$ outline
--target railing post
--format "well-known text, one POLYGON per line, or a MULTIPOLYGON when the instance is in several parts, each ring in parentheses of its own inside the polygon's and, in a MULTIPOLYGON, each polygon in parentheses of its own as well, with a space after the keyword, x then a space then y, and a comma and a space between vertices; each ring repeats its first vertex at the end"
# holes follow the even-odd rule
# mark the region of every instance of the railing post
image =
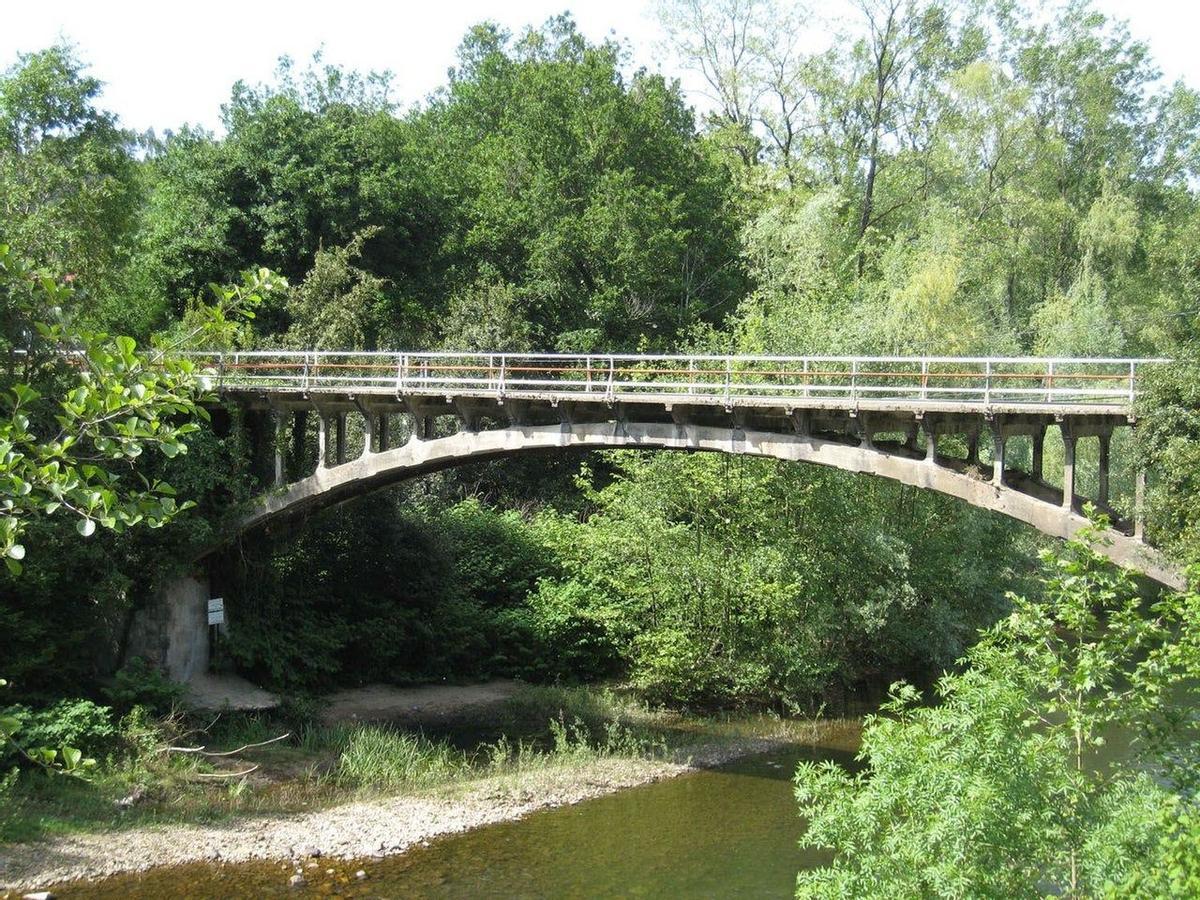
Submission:
POLYGON ((992 370, 991 361, 989 358, 985 363, 984 403, 985 407, 990 407, 991 403, 991 380, 992 370))
POLYGON ((694 357, 689 357, 688 364, 689 380, 687 393, 695 395, 696 391, 697 382, 696 379, 696 362, 694 357))
POLYGON ((310 352, 305 351, 303 362, 302 383, 302 389, 307 392, 309 388, 309 386, 310 352))
POLYGON ((731 408, 731 393, 732 371, 732 356, 726 356, 725 361, 724 390, 724 401, 726 408, 731 408))
POLYGON ((1129 402, 1132 409, 1136 401, 1136 362, 1131 360, 1129 364, 1129 402))
POLYGON ((615 358, 609 355, 608 360, 608 368, 607 383, 605 395, 610 402, 615 394, 614 380, 615 378, 615 358))
POLYGON ((397 359, 396 390, 397 396, 401 396, 405 390, 406 384, 407 354, 398 354, 397 359))
POLYGON ((810 393, 811 379, 809 373, 809 361, 808 357, 804 357, 802 363, 802 368, 803 396, 806 398, 810 397, 810 393))
POLYGON ((857 385, 858 373, 858 359, 856 358, 851 360, 850 399, 852 404, 856 406, 858 401, 857 385))
POLYGON ((590 355, 585 357, 585 395, 590 395, 592 392, 592 360, 590 355))
POLYGON ((500 358, 499 376, 497 383, 497 399, 500 400, 504 399, 506 388, 506 355, 501 353, 500 358))
POLYGON ((921 382, 920 399, 924 401, 928 399, 929 360, 923 357, 921 367, 921 382))
POLYGON ((1047 375, 1046 384, 1047 388, 1046 399, 1046 404, 1053 403, 1054 379, 1055 369, 1053 360, 1049 360, 1047 366, 1047 375))

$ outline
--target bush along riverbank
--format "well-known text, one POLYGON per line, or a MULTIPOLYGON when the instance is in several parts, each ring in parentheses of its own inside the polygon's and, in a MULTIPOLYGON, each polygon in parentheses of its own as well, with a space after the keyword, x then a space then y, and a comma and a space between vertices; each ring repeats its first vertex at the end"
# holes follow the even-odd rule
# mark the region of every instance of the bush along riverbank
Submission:
MULTIPOLYGON (((175 714, 156 720, 137 710, 122 720, 107 750, 85 779, 30 771, 8 786, 0 822, 5 843, 0 848, 0 885, 13 890, 191 861, 299 858, 314 855, 347 858, 396 853, 432 837, 518 817, 539 808, 570 803, 805 739, 806 723, 765 716, 704 717, 651 709, 628 697, 606 689, 533 687, 511 683, 481 706, 472 687, 458 689, 465 701, 459 708, 445 698, 430 711, 417 710, 399 721, 323 721, 318 706, 289 707, 269 714, 227 714, 201 724, 175 714)), ((342 697, 340 712, 355 717, 354 704, 342 697)), ((373 701, 387 689, 372 688, 373 701)))

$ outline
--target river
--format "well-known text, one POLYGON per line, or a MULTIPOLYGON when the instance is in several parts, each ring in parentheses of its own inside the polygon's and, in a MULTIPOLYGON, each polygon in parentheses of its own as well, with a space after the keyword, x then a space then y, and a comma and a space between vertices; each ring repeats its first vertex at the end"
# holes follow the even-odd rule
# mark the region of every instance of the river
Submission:
POLYGON ((797 871, 823 863, 824 855, 798 849, 801 828, 790 780, 798 761, 828 759, 850 766, 859 737, 857 724, 841 722, 816 727, 813 741, 728 765, 630 789, 574 805, 543 810, 520 819, 441 838, 392 858, 344 862, 319 860, 304 871, 307 885, 299 890, 288 885, 294 867, 284 863, 196 864, 168 868, 59 889, 58 896, 158 900, 165 897, 220 898, 247 896, 341 896, 403 898, 464 898, 707 897, 784 898, 792 896, 797 871))

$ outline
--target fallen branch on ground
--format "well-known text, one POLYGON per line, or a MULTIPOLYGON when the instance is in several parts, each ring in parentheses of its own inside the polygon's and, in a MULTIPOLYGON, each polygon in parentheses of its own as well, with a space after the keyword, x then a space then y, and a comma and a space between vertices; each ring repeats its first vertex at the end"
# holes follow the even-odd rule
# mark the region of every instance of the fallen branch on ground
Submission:
POLYGON ((193 747, 168 746, 160 748, 160 752, 176 752, 190 754, 196 754, 211 758, 232 756, 249 749, 265 746, 285 739, 291 736, 291 732, 287 732, 278 736, 264 741, 247 744, 233 750, 225 751, 208 751, 205 746, 193 747))
POLYGON ((236 778, 250 774, 260 768, 257 763, 244 771, 224 773, 220 772, 214 773, 193 773, 193 778, 213 778, 217 779, 224 778, 236 778))

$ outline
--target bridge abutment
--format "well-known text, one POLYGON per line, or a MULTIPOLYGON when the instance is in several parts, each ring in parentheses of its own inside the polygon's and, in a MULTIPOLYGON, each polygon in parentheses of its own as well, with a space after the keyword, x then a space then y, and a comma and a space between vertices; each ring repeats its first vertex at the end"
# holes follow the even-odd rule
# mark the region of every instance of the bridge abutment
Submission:
POLYGON ((148 605, 135 613, 125 644, 124 659, 141 657, 163 671, 174 681, 185 682, 207 671, 209 662, 209 627, 207 621, 207 609, 210 592, 209 579, 201 571, 173 578, 158 589, 148 605))

